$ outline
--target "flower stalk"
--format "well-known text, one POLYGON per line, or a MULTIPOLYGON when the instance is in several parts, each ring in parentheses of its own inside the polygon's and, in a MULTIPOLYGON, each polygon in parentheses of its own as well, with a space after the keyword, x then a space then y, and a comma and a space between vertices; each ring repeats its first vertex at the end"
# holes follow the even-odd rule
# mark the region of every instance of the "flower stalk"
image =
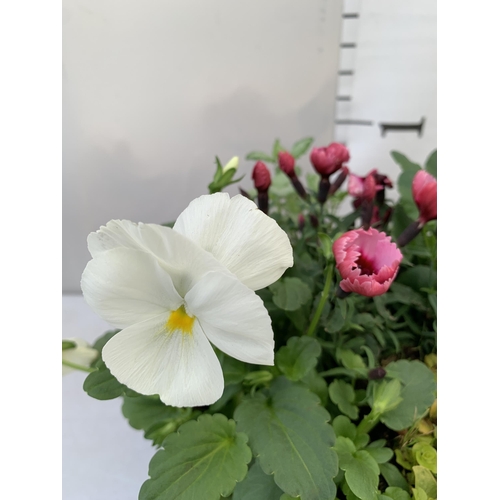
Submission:
POLYGON ((312 321, 306 333, 307 336, 312 336, 315 331, 328 297, 332 281, 333 275, 333 269, 334 265, 332 261, 328 263, 325 283, 318 306, 312 321))

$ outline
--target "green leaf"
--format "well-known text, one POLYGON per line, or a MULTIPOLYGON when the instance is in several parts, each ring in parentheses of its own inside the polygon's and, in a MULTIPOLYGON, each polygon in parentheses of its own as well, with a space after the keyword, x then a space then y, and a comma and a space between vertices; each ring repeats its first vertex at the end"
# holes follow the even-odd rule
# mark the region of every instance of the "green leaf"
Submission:
POLYGON ((247 397, 234 412, 239 430, 248 434, 250 446, 265 474, 274 474, 275 483, 285 492, 294 497, 300 496, 302 500, 331 500, 335 498, 336 488, 333 478, 338 473, 338 463, 336 454, 332 449, 334 442, 333 428, 327 424, 330 417, 327 411, 319 405, 319 398, 304 387, 289 381, 282 376, 273 381, 269 390, 257 393, 253 398, 247 397))
POLYGON ((326 234, 321 232, 318 232, 318 237, 320 241, 320 247, 323 255, 327 261, 329 261, 333 260, 332 245, 332 241, 330 237, 326 234))
POLYGON ((356 438, 356 426, 351 422, 349 418, 343 415, 338 415, 333 421, 332 425, 334 429, 336 437, 342 436, 348 438, 352 441, 356 438))
POLYGON ((132 428, 146 430, 154 424, 174 418, 179 416, 181 411, 185 409, 171 407, 166 405, 160 400, 158 396, 145 396, 141 395, 136 397, 123 396, 122 412, 124 416, 128 421, 132 428))
POLYGON ((276 139, 273 145, 273 155, 274 161, 277 161, 278 155, 278 153, 285 150, 281 144, 279 139, 276 139))
POLYGON ((345 472, 345 479, 349 487, 354 494, 362 500, 377 500, 377 496, 379 479, 379 469, 378 465, 368 452, 362 450, 354 452, 351 459, 342 467, 345 472))
POLYGON ((276 365, 290 380, 297 381, 301 379, 311 370, 316 366, 318 358, 321 353, 321 346, 315 338, 301 336, 303 337, 293 337, 288 340, 287 345, 280 348, 276 356, 276 365))
POLYGON ((414 488, 413 491, 413 499, 416 500, 428 500, 428 497, 425 491, 421 488, 414 488))
POLYGON ((437 178, 437 150, 434 150, 429 156, 426 161, 425 166, 426 171, 432 175, 436 178, 437 178))
POLYGON ((89 374, 84 381, 83 388, 88 395, 99 400, 108 400, 116 398, 122 395, 127 388, 114 377, 101 359, 97 361, 96 366, 97 370, 89 374))
POLYGON ((342 308, 336 306, 333 311, 327 320, 326 319, 325 330, 329 333, 336 333, 340 331, 343 327, 345 323, 345 318, 342 314, 342 308))
POLYGON ((115 330, 107 331, 100 337, 94 342, 93 348, 97 350, 98 350, 100 356, 102 354, 102 350, 105 344, 115 335, 121 331, 117 329, 115 330))
POLYGON ((232 498, 234 500, 279 500, 283 493, 281 489, 276 484, 272 475, 268 475, 264 473, 258 463, 254 463, 249 470, 247 475, 244 480, 236 485, 232 498))
POLYGON ((393 486, 398 487, 410 493, 410 488, 405 478, 396 466, 390 463, 382 463, 384 464, 379 464, 379 468, 382 475, 385 480, 389 486, 393 486))
POLYGON ((329 385, 329 394, 332 401, 337 404, 341 412, 348 416, 350 418, 354 420, 358 418, 359 412, 358 407, 353 404, 355 400, 355 392, 353 386, 339 379, 337 379, 329 385))
POLYGON ((380 420, 389 428, 397 431, 405 429, 409 427, 431 406, 435 399, 436 387, 436 382, 433 372, 423 363, 417 360, 410 361, 406 360, 400 360, 391 363, 386 366, 387 375, 391 377, 396 377, 402 382, 403 386, 400 394, 402 401, 396 408, 383 414, 380 420))
POLYGON ((410 495, 404 490, 400 488, 392 486, 389 486, 384 493, 384 494, 393 500, 410 500, 410 495))
POLYGON ((421 168, 418 164, 411 162, 407 157, 400 153, 393 151, 392 150, 391 155, 396 162, 400 165, 402 172, 398 179, 398 188, 400 196, 400 203, 403 207, 410 218, 414 221, 418 216, 418 210, 414 202, 412 192, 412 184, 414 176, 421 168))
POLYGON ((384 415, 398 408, 404 399, 401 396, 401 384, 399 379, 396 378, 389 381, 383 380, 374 384, 373 395, 373 400, 372 407, 375 414, 384 415))
POLYGON ((221 414, 201 415, 197 421, 190 421, 182 425, 176 433, 168 435, 163 444, 164 449, 157 452, 151 460, 149 470, 150 479, 145 482, 140 491, 139 500, 190 500, 194 499, 219 500, 221 495, 226 497, 231 494, 237 482, 243 480, 247 473, 247 465, 251 459, 251 451, 247 444, 247 438, 244 434, 236 432, 235 423, 221 414))
POLYGON ((437 454, 436 449, 429 444, 421 442, 417 442, 412 448, 413 455, 418 464, 428 469, 435 474, 437 473, 437 454))
POLYGON ((221 353, 219 360, 221 363, 223 371, 225 385, 237 384, 243 381, 245 377, 249 372, 249 368, 248 364, 247 364, 235 359, 228 355, 221 353))
POLYGON ((382 448, 366 448, 365 451, 367 451, 378 464, 386 463, 392 458, 394 454, 393 450, 389 448, 384 447, 382 448))
POLYGON ((309 137, 302 139, 293 144, 291 151, 292 156, 297 159, 298 158, 305 154, 310 147, 314 139, 310 137, 309 137))
POLYGON ((275 283, 269 287, 273 295, 273 301, 276 306, 287 311, 293 311, 298 309, 303 305, 312 300, 312 296, 310 288, 301 280, 298 278, 292 277, 288 277, 275 283))
POLYGON ((300 500, 300 497, 293 497, 285 493, 282 496, 281 494, 280 500, 300 500))
POLYGON ((391 151, 390 153, 395 162, 400 166, 403 172, 411 171, 414 174, 422 168, 417 164, 408 159, 405 155, 396 151, 391 151))
POLYGON ((247 160, 252 160, 269 162, 273 163, 275 161, 273 157, 265 153, 257 151, 253 151, 255 152, 250 152, 246 157, 247 160))
POLYGON ((349 349, 337 349, 337 356, 345 368, 352 369, 365 369, 366 367, 365 363, 362 357, 349 349))
POLYGON ((415 475, 415 487, 422 489, 426 493, 428 497, 433 498, 437 498, 437 483, 435 478, 431 472, 427 468, 420 466, 414 466, 413 471, 415 475))
POLYGON ((419 291, 423 288, 437 289, 437 274, 435 270, 430 267, 421 265, 417 265, 404 271, 398 276, 397 281, 398 283, 409 286, 414 290, 419 291))
POLYGON ((317 373, 315 369, 312 369, 300 380, 308 387, 310 391, 316 394, 321 400, 322 405, 325 406, 328 400, 328 389, 327 384, 324 378, 317 373))

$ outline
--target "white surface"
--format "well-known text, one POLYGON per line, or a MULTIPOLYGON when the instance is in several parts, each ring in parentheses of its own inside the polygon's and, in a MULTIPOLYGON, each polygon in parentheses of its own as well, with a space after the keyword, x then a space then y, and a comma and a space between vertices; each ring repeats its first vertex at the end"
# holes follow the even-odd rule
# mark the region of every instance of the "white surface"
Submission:
MULTIPOLYGON (((131 428, 121 413, 121 398, 108 401, 98 401, 85 394, 82 387, 86 374, 79 372, 72 372, 62 378, 62 438, 63 442, 62 457, 63 469, 62 499, 67 500, 136 500, 141 486, 148 477, 149 462, 155 452, 155 448, 144 438, 142 432, 131 428)), ((62 295, 62 309, 63 315, 62 332, 63 338, 75 337, 85 339, 91 344, 106 331, 112 328, 93 313, 80 295, 62 295)))
MULTIPOLYGON (((391 150, 399 151, 418 163, 423 164, 428 155, 437 146, 437 112, 436 103, 437 87, 436 83, 437 73, 437 17, 435 0, 345 0, 344 12, 359 13, 358 19, 344 19, 342 25, 342 42, 356 43, 356 49, 341 49, 340 69, 355 71, 353 76, 339 76, 338 94, 351 96, 351 101, 337 103, 336 118, 374 121, 372 126, 338 125, 335 131, 336 140, 346 143, 351 153, 350 170, 362 176, 374 167, 395 181, 400 173, 399 168, 389 155, 391 150), (388 131, 385 137, 381 136, 379 122, 418 123, 424 115, 425 121, 422 138, 414 131, 388 131)), ((395 198, 395 190, 387 190, 388 197, 395 198)))
MULTIPOLYGON (((80 276, 89 257, 86 248, 86 236, 113 218, 159 223, 174 220, 193 198, 205 193, 214 171, 215 154, 225 162, 235 155, 243 157, 251 150, 270 150, 275 137, 279 137, 287 147, 305 136, 314 136, 320 145, 333 139, 341 0, 311 0, 300 2, 285 0, 63 0, 63 291, 78 292, 80 276)), ((254 162, 242 162, 241 173, 248 174, 241 185, 251 187, 250 173, 254 162)))

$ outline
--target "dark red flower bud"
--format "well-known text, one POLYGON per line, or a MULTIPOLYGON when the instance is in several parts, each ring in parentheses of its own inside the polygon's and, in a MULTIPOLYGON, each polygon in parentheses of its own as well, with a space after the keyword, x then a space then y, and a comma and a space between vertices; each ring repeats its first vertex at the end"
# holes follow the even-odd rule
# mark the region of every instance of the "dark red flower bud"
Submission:
POLYGON ((385 377, 387 372, 386 371, 383 367, 378 367, 370 370, 368 374, 368 378, 371 380, 377 380, 381 379, 385 377))
POLYGON ((335 180, 331 185, 329 191, 329 196, 330 196, 336 193, 336 192, 341 186, 349 174, 349 170, 348 167, 344 166, 341 169, 341 170, 335 180))
POLYGON ((253 178, 255 188, 260 192, 267 192, 271 184, 271 175, 269 170, 265 164, 261 161, 258 161, 255 165, 252 174, 252 180, 253 178))
POLYGON ((319 225, 319 221, 316 215, 312 214, 310 214, 309 217, 311 224, 314 228, 317 228, 319 225))
POLYGON ((331 143, 328 147, 318 148, 313 148, 310 155, 310 161, 317 172, 323 177, 328 177, 342 166, 343 163, 349 160, 349 153, 346 147, 339 143, 331 143))
POLYGON ((279 167, 284 173, 290 177, 295 176, 294 165, 295 167, 295 158, 289 153, 285 151, 278 152, 278 161, 279 167))
POLYGON ((304 229, 305 225, 305 218, 303 214, 299 214, 298 219, 298 228, 301 232, 304 229))

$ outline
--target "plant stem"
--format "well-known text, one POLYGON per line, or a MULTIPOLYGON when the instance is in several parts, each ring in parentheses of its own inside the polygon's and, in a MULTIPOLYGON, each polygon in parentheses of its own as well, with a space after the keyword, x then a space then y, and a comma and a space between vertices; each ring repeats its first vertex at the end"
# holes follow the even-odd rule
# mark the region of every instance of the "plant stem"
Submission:
POLYGON ((327 266, 327 273, 324 288, 322 292, 321 298, 312 321, 307 331, 306 335, 311 337, 314 333, 322 313, 324 307, 328 298, 330 287, 332 282, 333 272, 333 262, 329 262, 327 266))
POLYGON ((62 360, 62 364, 65 366, 89 373, 93 372, 97 370, 96 368, 86 367, 66 360, 62 360))

